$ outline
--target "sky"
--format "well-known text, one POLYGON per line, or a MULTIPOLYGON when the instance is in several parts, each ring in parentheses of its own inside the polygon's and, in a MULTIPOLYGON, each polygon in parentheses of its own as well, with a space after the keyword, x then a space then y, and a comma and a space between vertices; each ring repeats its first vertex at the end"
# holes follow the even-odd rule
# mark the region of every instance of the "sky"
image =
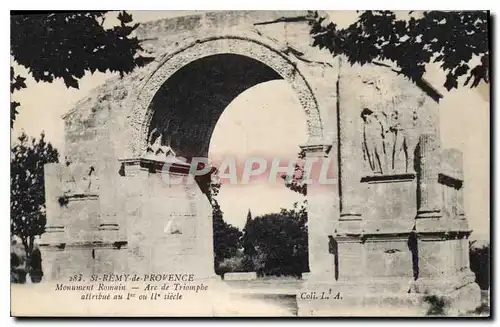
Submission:
MULTIPOLYGON (((231 151, 239 158, 253 152, 276 153, 288 159, 298 152, 298 145, 305 141, 306 131, 304 112, 290 87, 283 81, 274 81, 258 85, 244 92, 229 105, 217 124, 210 146, 211 156, 231 151), (233 131, 237 125, 239 132, 230 138, 225 137, 225 131, 233 131), (274 96, 268 97, 269 91, 274 96)), ((444 148, 458 148, 464 152, 464 168, 466 195, 465 200, 465 209, 475 236, 483 238, 489 238, 489 201, 490 195, 489 154, 489 86, 483 84, 475 89, 463 88, 449 92, 441 88, 445 78, 438 67, 429 67, 425 78, 445 96, 440 103, 441 138, 444 148)), ((25 69, 14 64, 17 73, 27 77, 27 88, 15 93, 12 100, 21 102, 20 111, 12 131, 13 142, 22 130, 31 136, 39 136, 43 130, 48 140, 64 154, 64 128, 61 115, 72 109, 76 102, 86 96, 89 91, 105 82, 112 75, 103 73, 89 74, 80 80, 80 89, 67 89, 61 80, 57 80, 52 83, 36 83, 27 73, 25 69)), ((246 218, 247 210, 251 209, 254 216, 269 212, 278 211, 282 207, 289 207, 301 197, 280 185, 268 185, 261 182, 236 190, 229 187, 221 189, 220 200, 225 219, 230 223, 241 228, 246 218), (273 199, 273 201, 261 201, 261 199, 273 199)), ((169 12, 161 11, 131 11, 135 22, 143 22, 163 18, 185 15, 184 11, 169 12)), ((354 12, 347 13, 329 12, 330 19, 345 27, 357 16, 354 12)), ((110 16, 108 24, 114 23, 110 16)))
MULTIPOLYGON (((236 162, 240 162, 252 156, 276 157, 283 161, 282 167, 286 162, 295 158, 300 150, 299 145, 305 144, 307 140, 306 116, 304 111, 289 84, 283 80, 277 80, 259 84, 245 91, 232 101, 223 113, 217 124, 210 143, 209 157, 213 160, 217 160, 228 155, 234 156, 236 162)), ((253 217, 268 213, 279 212, 281 208, 292 208, 293 203, 305 200, 301 195, 286 188, 282 180, 271 183, 267 180, 258 180, 250 179, 248 184, 232 185, 228 183, 222 184, 218 199, 226 221, 240 228, 244 227, 249 208, 253 217)), ((238 171, 236 175, 241 176, 242 172, 238 171)))

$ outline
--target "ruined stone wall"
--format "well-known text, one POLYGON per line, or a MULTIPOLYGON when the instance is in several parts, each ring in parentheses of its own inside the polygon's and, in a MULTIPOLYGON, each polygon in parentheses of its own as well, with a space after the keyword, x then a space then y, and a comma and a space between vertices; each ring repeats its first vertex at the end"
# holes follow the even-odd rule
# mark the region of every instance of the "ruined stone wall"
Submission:
POLYGON ((201 191, 195 182, 187 183, 186 175, 170 173, 160 170, 152 172, 151 167, 145 168, 143 164, 149 165, 154 163, 141 161, 128 163, 124 168, 124 174, 120 180, 120 189, 124 191, 117 197, 116 205, 120 207, 118 221, 125 231, 129 256, 127 260, 129 272, 138 273, 187 272, 196 273, 201 278, 214 273, 213 265, 212 212, 210 204, 207 198, 201 191))

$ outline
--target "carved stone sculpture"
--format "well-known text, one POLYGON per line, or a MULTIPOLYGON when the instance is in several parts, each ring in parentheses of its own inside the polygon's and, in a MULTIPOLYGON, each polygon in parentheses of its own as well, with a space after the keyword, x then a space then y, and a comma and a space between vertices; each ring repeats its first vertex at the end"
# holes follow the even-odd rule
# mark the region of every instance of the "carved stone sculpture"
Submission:
POLYGON ((398 111, 392 111, 390 122, 388 123, 385 113, 379 114, 365 107, 360 115, 364 122, 363 129, 363 156, 373 173, 378 174, 391 174, 404 173, 408 172, 409 164, 408 145, 406 133, 399 120, 399 115, 398 111))
POLYGON ((91 165, 89 168, 88 173, 86 176, 84 174, 83 178, 88 180, 87 186, 85 190, 85 192, 90 192, 96 188, 96 184, 92 182, 94 181, 96 177, 95 170, 94 166, 91 165))
POLYGON ((72 165, 70 161, 66 161, 66 163, 61 176, 62 190, 63 194, 68 194, 72 193, 75 194, 85 193, 89 193, 97 191, 98 187, 96 171, 95 167, 91 164, 89 168, 85 168, 81 165, 72 165))
POLYGON ((148 145, 146 149, 146 156, 158 160, 164 160, 169 157, 175 158, 176 154, 173 150, 169 145, 162 145, 163 134, 158 132, 156 128, 152 130, 150 135, 148 145), (155 136, 156 133, 156 138, 152 141, 155 136))
POLYGON ((387 168, 385 144, 385 131, 386 129, 382 122, 371 109, 366 108, 361 112, 361 117, 364 121, 363 132, 363 152, 364 158, 368 163, 373 172, 379 174, 383 174, 387 172, 387 168))
POLYGON ((392 123, 389 129, 389 133, 391 134, 390 143, 390 161, 391 165, 390 167, 393 173, 402 173, 408 172, 408 168, 409 164, 408 159, 408 150, 407 139, 406 134, 399 121, 399 115, 398 111, 394 111, 391 116, 392 120, 392 123))
POLYGON ((70 161, 66 161, 64 169, 63 168, 62 178, 61 183, 62 181, 62 189, 63 193, 72 193, 77 192, 78 187, 77 184, 76 179, 70 166, 71 162, 70 161))

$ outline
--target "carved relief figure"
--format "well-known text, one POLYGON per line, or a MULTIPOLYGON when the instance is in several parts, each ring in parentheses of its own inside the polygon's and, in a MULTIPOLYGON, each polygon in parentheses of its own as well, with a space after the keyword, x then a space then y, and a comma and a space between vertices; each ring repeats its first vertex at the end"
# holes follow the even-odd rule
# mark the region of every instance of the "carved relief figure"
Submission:
POLYGON ((385 138, 386 129, 383 123, 372 110, 365 108, 360 115, 364 122, 363 131, 363 153, 364 159, 368 162, 370 167, 374 173, 383 174, 387 172, 387 168, 385 138))
POLYGON ((363 155, 364 159, 375 174, 380 174, 403 173, 408 172, 409 166, 409 151, 407 135, 400 121, 399 112, 396 110, 392 112, 389 121, 384 113, 378 115, 370 109, 366 108, 360 113, 364 123, 363 130, 363 155))
POLYGON ((95 168, 92 164, 85 173, 77 169, 77 173, 75 176, 75 168, 71 166, 71 162, 67 160, 62 175, 62 190, 64 194, 71 193, 85 193, 95 191, 98 189, 97 181, 97 177, 95 173, 95 168))
POLYGON ((162 136, 163 135, 159 135, 154 141, 151 145, 152 148, 156 150, 161 148, 162 146, 161 142, 162 136))
POLYGON ((95 179, 96 177, 95 170, 94 166, 91 165, 90 167, 86 178, 88 179, 88 184, 86 189, 85 192, 90 192, 96 189, 96 185, 92 183, 95 179))
POLYGON ((168 145, 163 145, 162 142, 163 137, 163 133, 158 132, 158 128, 154 128, 150 134, 148 141, 148 145, 146 150, 146 154, 148 154, 159 159, 164 159, 169 156, 175 157, 176 155, 172 148, 168 145))
POLYGON ((170 147, 172 147, 172 141, 176 136, 176 135, 179 131, 180 125, 177 120, 173 119, 169 119, 165 125, 163 132, 165 139, 165 144, 170 147))
POLYGON ((150 133, 148 141, 148 145, 158 144, 160 145, 164 145, 168 147, 172 147, 172 141, 179 132, 180 126, 179 122, 174 118, 166 120, 166 122, 160 125, 157 124, 156 126, 150 133))
POLYGON ((63 193, 69 193, 76 192, 77 190, 77 185, 75 177, 70 166, 71 162, 68 160, 66 160, 65 166, 63 170, 62 177, 62 189, 63 193))
POLYGON ((163 136, 161 132, 159 132, 157 127, 155 127, 151 132, 148 139, 148 146, 160 146, 162 137, 163 136), (155 138, 154 140, 152 139, 155 138))
POLYGON ((414 109, 412 113, 412 126, 415 127, 417 126, 418 122, 418 114, 416 109, 414 109))
POLYGON ((391 167, 390 167, 393 172, 407 172, 409 164, 408 161, 408 147, 406 134, 400 123, 399 118, 399 111, 393 111, 391 117, 391 125, 389 131, 391 134, 391 144, 390 151, 391 167))

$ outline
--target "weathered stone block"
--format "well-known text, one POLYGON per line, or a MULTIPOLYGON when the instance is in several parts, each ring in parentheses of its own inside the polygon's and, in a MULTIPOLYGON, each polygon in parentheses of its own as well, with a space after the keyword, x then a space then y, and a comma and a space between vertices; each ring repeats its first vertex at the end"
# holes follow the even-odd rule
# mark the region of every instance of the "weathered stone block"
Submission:
POLYGON ((161 168, 164 163, 148 159, 124 160, 125 169, 122 179, 120 196, 125 206, 122 214, 127 237, 127 245, 130 256, 127 263, 131 273, 144 273, 187 272, 194 273, 199 277, 212 277, 215 273, 213 267, 212 212, 207 198, 201 191, 196 183, 187 182, 189 166, 184 164, 174 164, 170 169, 181 171, 176 173, 161 168), (183 179, 184 183, 178 183, 183 179))
POLYGON ((247 281, 256 280, 257 276, 256 272, 236 272, 234 273, 225 273, 224 276, 224 280, 227 281, 247 281))

